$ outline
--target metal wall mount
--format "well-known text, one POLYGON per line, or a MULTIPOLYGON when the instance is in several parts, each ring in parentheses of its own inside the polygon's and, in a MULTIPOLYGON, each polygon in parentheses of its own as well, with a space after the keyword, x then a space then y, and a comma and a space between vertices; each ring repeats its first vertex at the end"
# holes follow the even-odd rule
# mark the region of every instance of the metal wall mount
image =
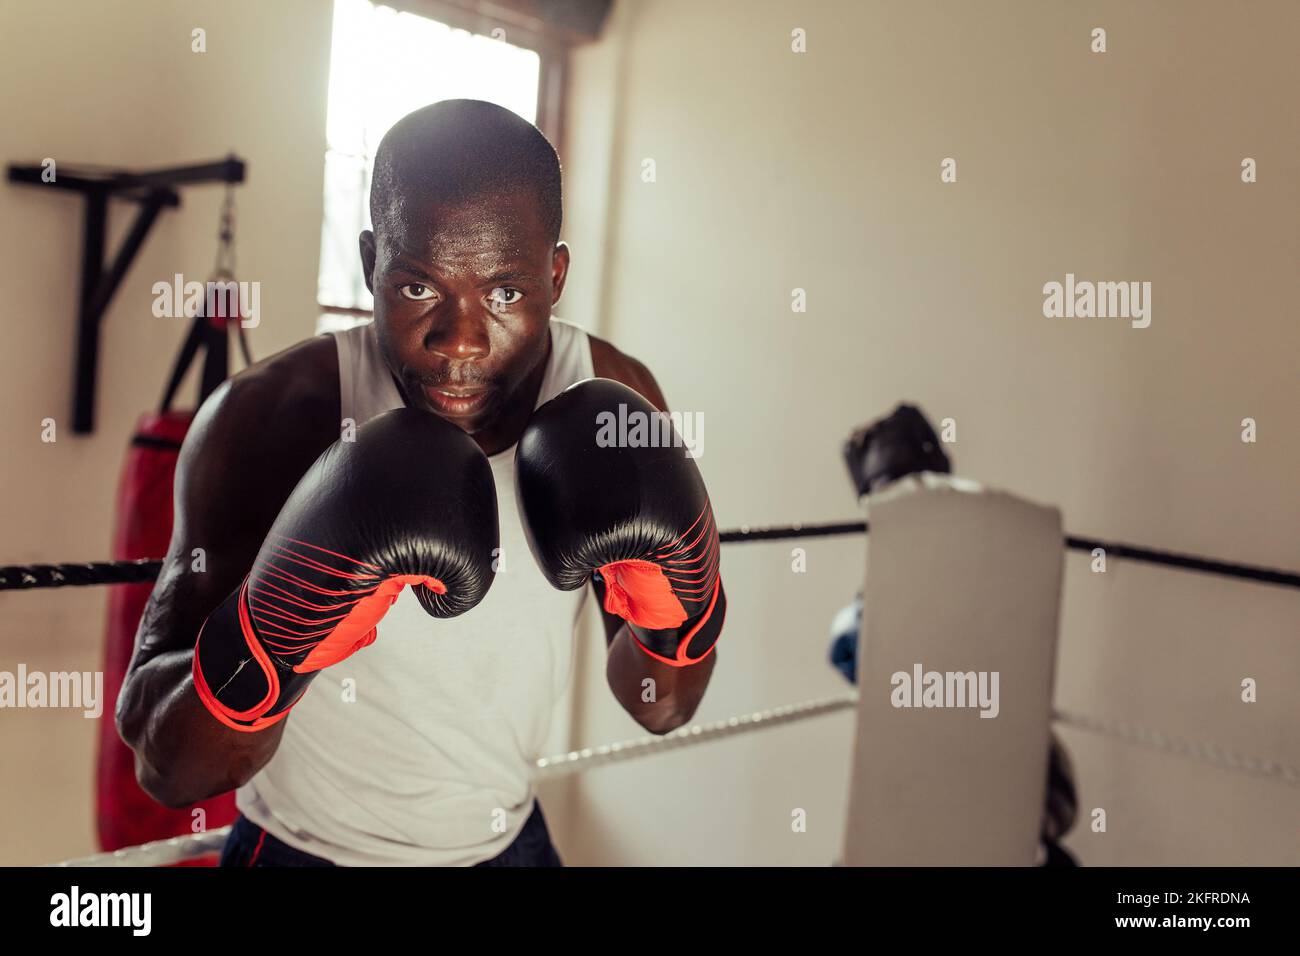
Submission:
POLYGON ((9 182, 71 191, 83 195, 85 202, 73 408, 73 431, 77 434, 93 433, 100 329, 105 312, 162 208, 180 206, 180 196, 174 187, 210 183, 239 184, 245 180, 245 162, 233 155, 216 162, 136 172, 118 169, 57 164, 52 178, 43 164, 11 164, 8 169, 9 182), (105 257, 109 199, 127 200, 141 206, 128 232, 109 263, 105 257))

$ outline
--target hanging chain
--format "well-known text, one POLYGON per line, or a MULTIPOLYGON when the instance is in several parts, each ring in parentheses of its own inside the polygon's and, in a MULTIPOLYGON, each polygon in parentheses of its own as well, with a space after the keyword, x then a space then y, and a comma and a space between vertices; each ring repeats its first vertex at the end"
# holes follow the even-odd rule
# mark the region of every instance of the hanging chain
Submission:
POLYGON ((221 213, 219 231, 219 242, 213 278, 226 279, 235 279, 235 201, 233 184, 227 183, 221 213))
MULTIPOLYGON (((221 211, 218 237, 219 241, 213 279, 223 281, 237 281, 236 270, 235 222, 236 218, 235 195, 234 184, 227 183, 221 211)), ((253 365, 253 360, 241 316, 233 316, 230 326, 234 330, 237 343, 246 367, 253 365)))

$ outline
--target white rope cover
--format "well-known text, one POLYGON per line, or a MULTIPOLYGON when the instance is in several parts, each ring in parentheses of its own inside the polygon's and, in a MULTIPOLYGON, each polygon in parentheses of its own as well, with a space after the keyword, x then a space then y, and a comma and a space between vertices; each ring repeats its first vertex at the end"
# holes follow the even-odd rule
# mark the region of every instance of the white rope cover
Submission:
MULTIPOLYGON (((855 708, 859 699, 856 691, 839 696, 810 700, 678 729, 663 736, 646 736, 538 759, 534 779, 547 780, 713 740, 855 708)), ((1057 711, 1053 716, 1055 722, 1109 738, 1190 759, 1223 769, 1274 779, 1292 786, 1300 786, 1300 770, 1276 761, 1230 751, 1210 743, 1188 741, 1121 722, 1057 711)), ((202 833, 168 839, 53 864, 68 867, 165 866, 220 851, 230 828, 226 827, 202 833)))

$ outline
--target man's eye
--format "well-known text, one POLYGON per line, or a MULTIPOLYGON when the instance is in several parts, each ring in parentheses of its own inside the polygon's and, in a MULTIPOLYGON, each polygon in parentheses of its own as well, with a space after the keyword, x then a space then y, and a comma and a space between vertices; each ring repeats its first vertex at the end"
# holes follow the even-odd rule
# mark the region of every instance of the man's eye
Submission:
POLYGON ((509 305, 516 304, 522 296, 522 292, 516 289, 507 287, 498 287, 493 289, 490 295, 494 302, 500 305, 509 305))
POLYGON ((403 297, 413 301, 424 301, 435 295, 434 291, 428 287, 418 283, 413 283, 401 286, 398 291, 403 297))

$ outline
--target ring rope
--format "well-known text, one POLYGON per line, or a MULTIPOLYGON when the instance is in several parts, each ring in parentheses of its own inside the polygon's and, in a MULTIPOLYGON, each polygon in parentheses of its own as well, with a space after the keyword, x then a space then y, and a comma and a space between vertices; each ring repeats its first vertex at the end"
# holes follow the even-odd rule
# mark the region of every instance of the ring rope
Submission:
POLYGON ((1291 786, 1300 786, 1300 769, 1273 759, 1262 758, 1222 748, 1211 742, 1189 741, 1120 721, 1054 710, 1053 716, 1054 722, 1101 736, 1144 747, 1158 752, 1182 757, 1223 769, 1276 780, 1291 786))
POLYGON ((0 590, 15 590, 108 584, 142 583, 155 580, 161 571, 162 561, 157 559, 142 559, 133 561, 122 561, 52 564, 14 565, 0 567, 0 590))
MULTIPOLYGON (((730 736, 855 708, 860 697, 856 691, 837 696, 804 701, 683 728, 662 736, 646 736, 538 759, 534 780, 551 779, 626 760, 634 759, 730 736)), ((1208 764, 1218 768, 1276 780, 1292 786, 1300 786, 1300 769, 1280 762, 1227 750, 1212 743, 1184 740, 1122 722, 1054 710, 1053 722, 1108 738, 1208 764)), ((230 830, 229 826, 197 834, 181 836, 52 864, 61 867, 91 867, 164 866, 219 852, 230 830)))
MULTIPOLYGON (((162 562, 159 558, 127 561, 0 566, 0 591, 82 585, 137 583, 155 580, 161 570, 162 562)), ((1100 548, 1109 556, 1174 568, 1296 588, 1300 588, 1300 573, 1197 556, 1090 538, 1068 535, 1064 539, 1066 549, 1087 552, 1100 548)), ((757 527, 744 526, 720 532, 719 541, 725 544, 834 536, 869 532, 867 522, 757 527)))
POLYGON ((163 867, 219 852, 231 829, 230 825, 212 830, 150 842, 53 864, 52 867, 97 867, 106 868, 129 867, 163 867))
POLYGON ((800 702, 711 722, 684 727, 661 736, 647 736, 539 759, 534 779, 545 779, 567 775, 603 765, 697 744, 720 737, 731 736, 772 726, 811 718, 855 707, 859 697, 856 693, 800 702))
MULTIPOLYGON (((1064 540, 1066 549, 1090 553, 1096 549, 1103 549, 1108 557, 1119 557, 1138 562, 1296 588, 1300 588, 1300 573, 1290 571, 1216 559, 1067 534, 1064 540)), ((811 525, 795 524, 788 526, 756 527, 745 526, 719 534, 721 543, 737 543, 831 536, 869 532, 868 522, 852 522, 811 525)))

